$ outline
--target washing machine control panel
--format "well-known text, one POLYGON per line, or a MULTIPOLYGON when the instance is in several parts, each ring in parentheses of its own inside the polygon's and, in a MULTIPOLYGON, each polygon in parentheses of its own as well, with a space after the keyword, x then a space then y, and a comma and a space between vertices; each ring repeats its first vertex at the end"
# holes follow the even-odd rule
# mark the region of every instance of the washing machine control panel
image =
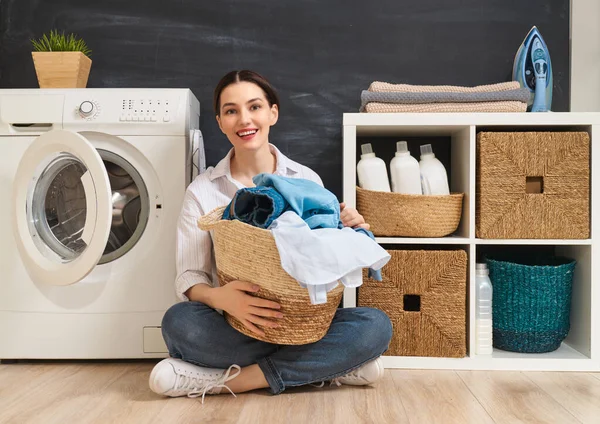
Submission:
POLYGON ((134 99, 122 99, 122 106, 119 120, 127 122, 171 122, 174 106, 173 101, 167 98, 156 98, 134 99))
POLYGON ((126 91, 119 89, 87 89, 68 91, 64 99, 64 109, 65 113, 63 123, 69 127, 77 129, 81 125, 95 124, 99 125, 110 124, 116 124, 122 127, 131 127, 131 131, 141 131, 142 125, 150 131, 157 126, 175 128, 186 124, 187 97, 181 95, 181 90, 173 89, 130 89, 126 91))

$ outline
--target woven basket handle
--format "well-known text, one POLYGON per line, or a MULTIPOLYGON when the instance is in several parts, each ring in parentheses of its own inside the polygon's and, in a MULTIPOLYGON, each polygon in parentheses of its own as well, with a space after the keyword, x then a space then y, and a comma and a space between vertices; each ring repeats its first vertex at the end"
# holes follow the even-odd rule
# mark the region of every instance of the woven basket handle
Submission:
POLYGON ((222 216, 226 206, 222 206, 217 208, 205 215, 199 218, 198 222, 198 226, 201 230, 208 231, 213 229, 219 225, 222 221, 222 216))

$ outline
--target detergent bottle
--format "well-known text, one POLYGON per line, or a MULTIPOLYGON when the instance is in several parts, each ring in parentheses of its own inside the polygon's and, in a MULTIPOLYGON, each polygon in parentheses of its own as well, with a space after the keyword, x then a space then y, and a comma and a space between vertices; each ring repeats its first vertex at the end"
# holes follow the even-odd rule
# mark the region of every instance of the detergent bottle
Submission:
POLYGON ((489 271, 485 263, 476 263, 476 353, 479 355, 488 355, 493 353, 493 331, 492 308, 492 301, 493 291, 491 281, 489 277, 489 271))
POLYGON ((415 158, 411 156, 408 150, 406 141, 398 141, 396 144, 397 150, 390 164, 390 172, 392 184, 392 191, 397 193, 408 194, 422 194, 422 190, 420 176, 420 170, 419 163, 415 158))
POLYGON ((449 187, 447 175, 445 168, 441 162, 434 155, 431 144, 427 144, 420 147, 421 153, 419 166, 420 166, 421 179, 423 194, 428 195, 449 195, 449 187))
POLYGON ((357 172, 360 187, 367 190, 387 192, 391 191, 385 162, 381 158, 377 158, 370 143, 361 145, 361 158, 357 165, 357 172))

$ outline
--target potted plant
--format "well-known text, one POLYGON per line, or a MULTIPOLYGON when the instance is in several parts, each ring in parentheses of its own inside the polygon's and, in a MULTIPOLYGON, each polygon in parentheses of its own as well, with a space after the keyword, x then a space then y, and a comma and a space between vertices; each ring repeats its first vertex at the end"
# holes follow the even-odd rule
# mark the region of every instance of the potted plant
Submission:
POLYGON ((86 88, 92 61, 89 57, 91 52, 84 40, 73 34, 66 35, 55 30, 51 30, 48 34, 44 34, 39 40, 31 40, 34 49, 32 56, 40 88, 86 88))

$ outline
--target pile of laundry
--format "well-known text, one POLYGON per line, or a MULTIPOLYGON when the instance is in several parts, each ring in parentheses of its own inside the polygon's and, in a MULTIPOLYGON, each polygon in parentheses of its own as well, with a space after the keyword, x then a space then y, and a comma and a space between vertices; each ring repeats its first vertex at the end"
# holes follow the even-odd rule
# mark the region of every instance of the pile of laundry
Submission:
POLYGON ((362 268, 369 268, 369 277, 381 282, 381 269, 390 259, 390 254, 376 242, 371 232, 361 228, 352 229, 344 226, 340 219, 340 206, 335 195, 314 182, 304 179, 283 177, 271 174, 259 174, 252 179, 256 187, 239 189, 226 209, 222 218, 232 220, 236 219, 256 227, 270 230, 275 240, 280 257, 282 268, 304 288, 308 290, 312 305, 327 303, 327 293, 337 287, 339 281, 347 287, 359 287, 362 283, 362 268))
POLYGON ((516 81, 470 87, 439 85, 435 86, 421 85, 395 84, 375 81, 370 85, 368 90, 362 90, 360 112, 375 113, 404 113, 427 112, 526 112, 531 93, 528 88, 521 88, 520 84, 516 81))

